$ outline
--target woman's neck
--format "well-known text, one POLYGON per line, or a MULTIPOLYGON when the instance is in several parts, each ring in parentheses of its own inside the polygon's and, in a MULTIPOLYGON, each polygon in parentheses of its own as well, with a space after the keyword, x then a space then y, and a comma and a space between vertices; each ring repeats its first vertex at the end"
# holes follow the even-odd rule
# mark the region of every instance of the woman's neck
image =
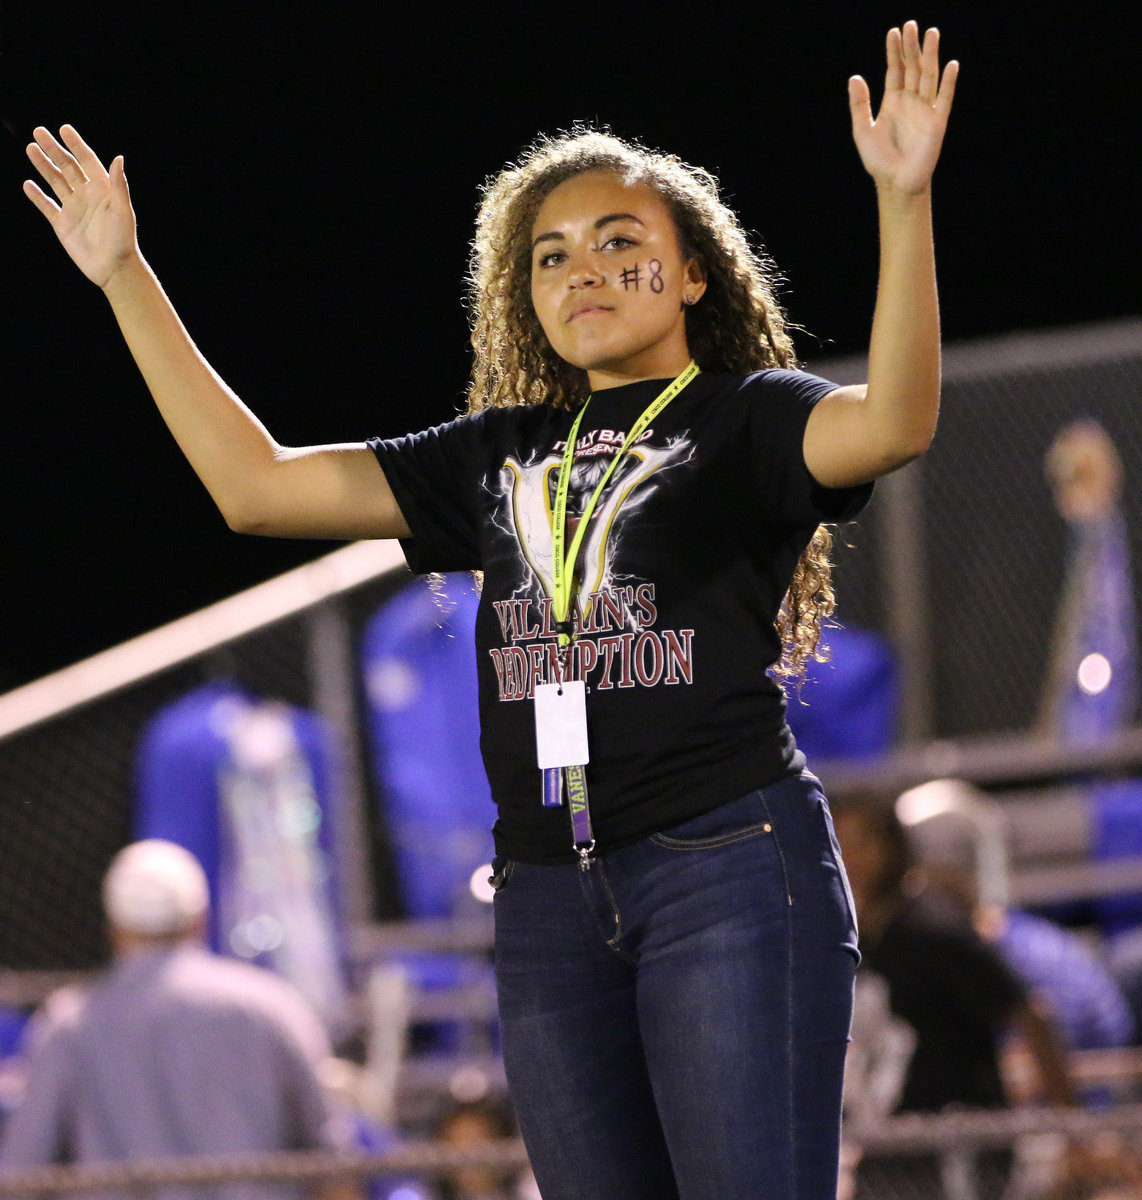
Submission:
POLYGON ((666 354, 642 357, 618 364, 588 369, 587 373, 591 392, 595 393, 612 388, 649 380, 672 379, 685 370, 691 359, 688 348, 684 346, 666 354))

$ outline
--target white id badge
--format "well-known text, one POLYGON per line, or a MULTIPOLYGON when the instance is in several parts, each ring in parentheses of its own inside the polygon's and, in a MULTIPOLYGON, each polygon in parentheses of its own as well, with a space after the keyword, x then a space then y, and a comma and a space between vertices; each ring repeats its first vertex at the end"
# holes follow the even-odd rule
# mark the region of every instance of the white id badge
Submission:
POLYGON ((534 705, 538 767, 542 769, 584 765, 589 762, 586 715, 585 684, 582 680, 562 683, 537 684, 534 689, 534 705))

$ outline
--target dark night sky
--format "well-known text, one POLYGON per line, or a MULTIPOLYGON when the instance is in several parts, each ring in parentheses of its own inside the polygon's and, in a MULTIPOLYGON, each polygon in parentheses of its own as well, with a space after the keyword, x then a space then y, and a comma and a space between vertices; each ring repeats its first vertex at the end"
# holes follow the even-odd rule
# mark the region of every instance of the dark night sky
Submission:
POLYGON ((467 12, 443 5, 76 1, 25 0, 0 9, 4 126, 0 134, 0 367, 7 433, 0 445, 0 494, 4 522, 0 686, 18 684, 314 557, 329 545, 248 540, 229 534, 152 411, 100 294, 78 275, 20 189, 31 126, 72 121, 105 158, 124 152, 144 248, 205 354, 283 442, 297 444, 404 432, 454 415, 468 364, 460 285, 478 184, 538 132, 597 120, 715 170, 747 225, 760 234, 790 281, 784 295, 793 319, 813 333, 799 342, 806 364, 863 348, 872 309, 876 258, 873 195, 850 141, 845 82, 857 70, 881 86, 884 28, 911 15, 943 29, 945 52, 963 62, 959 95, 936 184, 937 237, 947 341, 1140 313, 1137 291, 1137 62, 1130 40, 1092 5, 927 4, 910 12, 873 2, 767 5, 475 5, 467 12))

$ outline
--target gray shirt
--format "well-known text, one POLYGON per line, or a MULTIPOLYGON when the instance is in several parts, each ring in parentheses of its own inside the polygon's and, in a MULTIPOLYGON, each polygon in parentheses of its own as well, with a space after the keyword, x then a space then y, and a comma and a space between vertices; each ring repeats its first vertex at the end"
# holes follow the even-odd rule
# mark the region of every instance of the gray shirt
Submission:
MULTIPOLYGON (((26 1095, 0 1136, 0 1166, 16 1167, 68 1162, 85 1163, 295 1149, 334 1148, 341 1140, 315 1073, 316 1064, 328 1051, 327 1039, 316 1017, 289 984, 268 972, 188 945, 122 958, 93 987, 56 994, 41 1014, 32 1046, 26 1095)), ((281 1189, 179 1189, 178 1197, 282 1195, 281 1189)))

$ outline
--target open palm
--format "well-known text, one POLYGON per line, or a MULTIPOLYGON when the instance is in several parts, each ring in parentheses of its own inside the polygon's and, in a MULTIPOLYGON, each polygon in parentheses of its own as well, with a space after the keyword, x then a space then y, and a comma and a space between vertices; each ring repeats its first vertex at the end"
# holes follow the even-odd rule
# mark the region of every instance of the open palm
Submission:
POLYGON ((958 69, 956 61, 946 64, 941 81, 938 56, 939 36, 937 29, 928 29, 921 44, 917 23, 911 20, 901 29, 890 29, 887 38, 887 66, 884 97, 874 120, 868 84, 858 75, 849 82, 853 135, 864 165, 878 185, 891 187, 907 195, 926 191, 938 159, 952 103, 958 69))
POLYGON ((37 128, 27 151, 30 159, 56 198, 58 205, 33 181, 25 181, 24 191, 47 220, 72 259, 92 282, 103 288, 118 268, 136 251, 135 217, 130 202, 121 156, 114 159, 109 172, 72 126, 64 125, 60 132, 61 142, 45 128, 37 128))

